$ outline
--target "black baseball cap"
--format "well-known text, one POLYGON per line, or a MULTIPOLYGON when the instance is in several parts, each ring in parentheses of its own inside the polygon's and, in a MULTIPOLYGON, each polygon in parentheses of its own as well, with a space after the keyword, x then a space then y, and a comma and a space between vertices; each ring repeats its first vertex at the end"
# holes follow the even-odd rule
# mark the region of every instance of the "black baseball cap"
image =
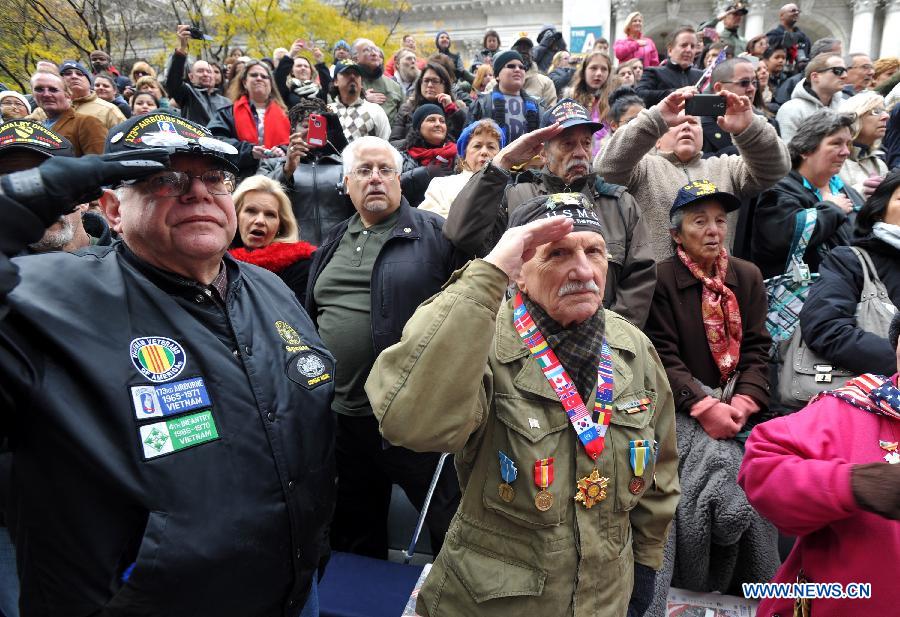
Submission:
POLYGON ((357 63, 350 59, 343 59, 339 60, 335 63, 334 74, 335 77, 342 72, 346 70, 352 70, 356 72, 361 75, 361 71, 357 63))
POLYGON ((237 173, 239 170, 234 161, 238 152, 235 147, 214 137, 207 128, 183 118, 163 112, 156 112, 133 117, 110 129, 105 146, 105 153, 125 152, 140 149, 166 149, 170 154, 185 153, 209 156, 222 162, 227 170, 237 173))
POLYGON ((525 201, 513 210, 509 217, 508 228, 521 226, 536 220, 558 216, 573 218, 574 224, 574 231, 592 231, 604 236, 604 228, 590 201, 581 193, 571 192, 569 193, 558 193, 538 196, 525 201))
POLYGON ((719 202, 727 213, 739 209, 742 202, 730 192, 719 191, 717 186, 708 180, 696 180, 682 187, 678 192, 669 213, 670 219, 678 211, 695 204, 711 201, 719 202))
POLYGON ((0 127, 0 157, 4 152, 14 149, 24 149, 39 153, 48 158, 55 156, 74 156, 73 146, 68 140, 51 129, 45 127, 40 123, 32 120, 21 119, 5 121, 0 127))
POLYGON ((572 99, 567 98, 560 101, 553 107, 545 113, 544 120, 544 126, 549 126, 557 122, 560 123, 561 128, 565 129, 582 125, 589 125, 594 131, 598 131, 602 128, 602 124, 591 119, 586 109, 578 103, 572 99))
POLYGON ((737 2, 726 7, 726 13, 736 13, 742 15, 746 15, 748 12, 748 10, 742 2, 737 2))

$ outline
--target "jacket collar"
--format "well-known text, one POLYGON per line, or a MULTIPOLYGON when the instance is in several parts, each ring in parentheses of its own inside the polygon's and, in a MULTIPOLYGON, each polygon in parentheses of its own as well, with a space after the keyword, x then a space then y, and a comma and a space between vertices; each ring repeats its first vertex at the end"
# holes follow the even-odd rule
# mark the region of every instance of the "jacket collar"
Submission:
MULTIPOLYGON (((210 287, 193 280, 188 279, 177 274, 157 268, 139 257, 122 241, 118 241, 113 245, 123 260, 141 273, 153 284, 170 295, 179 295, 196 294, 198 290, 204 290, 210 287)), ((240 285, 241 273, 237 261, 226 252, 223 259, 227 275, 227 285, 229 292, 240 285)))
POLYGON ((686 166, 694 164, 702 157, 703 153, 702 150, 694 155, 691 159, 686 162, 681 161, 675 154, 673 151, 656 151, 659 155, 675 165, 686 166))
POLYGON ((690 65, 686 68, 682 68, 679 64, 675 62, 669 57, 665 65, 667 69, 677 73, 688 74, 691 70, 695 68, 693 65, 690 65))
POLYGON ((400 237, 410 239, 420 239, 422 235, 419 222, 414 218, 412 209, 405 197, 402 197, 397 222, 391 234, 390 238, 400 237))
MULTIPOLYGON (((690 271, 677 256, 671 258, 674 265, 674 270, 676 286, 680 290, 696 285, 703 285, 690 271)), ((729 266, 726 272, 725 281, 726 285, 730 287, 737 287, 738 282, 734 267, 732 266, 733 257, 729 256, 729 266)))
POLYGON ((587 182, 593 177, 593 172, 577 179, 570 184, 566 184, 563 179, 551 173, 546 166, 540 172, 541 181, 548 190, 549 193, 566 192, 581 192, 584 188, 587 182))

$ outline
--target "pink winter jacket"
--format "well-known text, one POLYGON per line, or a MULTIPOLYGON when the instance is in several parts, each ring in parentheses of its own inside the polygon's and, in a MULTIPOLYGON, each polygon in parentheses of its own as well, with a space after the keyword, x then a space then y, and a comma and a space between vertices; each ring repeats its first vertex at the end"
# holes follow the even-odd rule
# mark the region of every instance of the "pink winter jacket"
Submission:
MULTIPOLYGON (((900 523, 861 510, 855 502, 850 485, 851 465, 883 461, 884 452, 878 441, 899 441, 900 422, 860 410, 834 397, 824 397, 796 414, 775 419, 755 427, 748 440, 738 481, 753 506, 784 533, 800 537, 772 583, 794 583, 801 568, 809 581, 815 583, 841 583, 845 589, 849 582, 871 583, 871 599, 812 599, 812 614, 816 617, 844 617, 854 615, 897 615, 900 609, 900 586, 895 575, 900 552, 900 523)), ((790 617, 793 613, 793 599, 767 599, 760 602, 758 617, 790 617)))
POLYGON ((642 37, 646 42, 646 46, 641 46, 638 41, 629 37, 625 37, 615 41, 614 46, 614 52, 616 57, 620 63, 636 58, 641 60, 645 68, 649 67, 658 66, 660 63, 657 49, 653 40, 647 37, 642 37))

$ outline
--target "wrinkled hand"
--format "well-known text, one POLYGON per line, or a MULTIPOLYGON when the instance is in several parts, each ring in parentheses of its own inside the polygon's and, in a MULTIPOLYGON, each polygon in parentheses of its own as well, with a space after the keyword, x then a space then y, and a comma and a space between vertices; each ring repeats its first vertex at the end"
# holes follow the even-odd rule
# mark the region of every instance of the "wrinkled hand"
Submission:
POLYGON ((676 90, 668 95, 655 106, 660 113, 663 119, 670 128, 681 124, 687 121, 687 117, 682 112, 685 105, 685 101, 691 98, 698 93, 697 89, 693 86, 689 86, 676 90))
POLYGON ((73 211, 75 206, 99 197, 104 186, 117 184, 124 180, 133 180, 146 177, 165 169, 169 162, 168 152, 163 149, 144 149, 105 155, 86 155, 78 158, 52 157, 36 168, 10 174, 0 178, 0 186, 5 194, 29 208, 49 227, 62 215, 73 211))
POLYGON ((729 403, 738 413, 737 417, 733 417, 736 423, 743 427, 751 415, 759 411, 760 407, 752 397, 744 394, 735 394, 729 403))
POLYGON ((366 92, 366 100, 369 102, 380 105, 384 103, 387 99, 384 93, 377 92, 373 89, 368 89, 366 92))
POLYGON ((495 155, 492 161, 494 165, 508 171, 514 166, 527 162, 542 152, 544 143, 562 132, 558 122, 553 125, 524 134, 506 146, 495 155))
POLYGON ((893 465, 883 462, 855 465, 851 469, 851 487, 854 498, 862 509, 869 511, 891 520, 900 520, 900 464, 893 465))
POLYGON ((306 157, 310 149, 308 143, 301 137, 299 133, 293 133, 290 137, 290 142, 287 157, 284 166, 284 174, 286 178, 290 178, 293 174, 302 159, 306 157))
POLYGON ((723 403, 712 397, 708 396, 692 405, 690 415, 698 421, 706 433, 713 439, 722 439, 733 438, 742 428, 734 418, 740 418, 741 413, 730 405, 723 403))
POLYGON ((753 120, 754 116, 752 109, 752 104, 749 97, 738 95, 730 91, 722 90, 718 94, 726 98, 726 110, 725 115, 716 119, 719 127, 731 134, 735 135, 744 131, 750 124, 753 120))
POLYGON ((511 228, 504 233, 494 248, 484 259, 505 272, 511 281, 516 280, 520 274, 522 266, 534 256, 537 248, 541 245, 559 240, 572 231, 574 224, 573 219, 560 216, 554 216, 529 223, 525 225, 511 228))
POLYGON ((838 206, 844 213, 849 215, 853 210, 854 207, 852 201, 847 196, 842 193, 834 193, 830 198, 826 200, 838 206))
POLYGON ((862 193, 866 199, 870 198, 875 191, 884 179, 884 176, 877 175, 873 174, 863 181, 862 193))

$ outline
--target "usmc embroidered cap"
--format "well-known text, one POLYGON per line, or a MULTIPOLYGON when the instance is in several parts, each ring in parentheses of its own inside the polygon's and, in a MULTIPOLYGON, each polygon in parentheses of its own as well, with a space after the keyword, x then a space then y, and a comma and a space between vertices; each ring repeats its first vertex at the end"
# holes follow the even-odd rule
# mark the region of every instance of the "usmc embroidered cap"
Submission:
POLYGON ((670 219, 679 210, 698 203, 713 201, 719 202, 727 213, 739 209, 741 204, 740 200, 730 192, 719 191, 716 185, 708 180, 696 180, 682 187, 678 192, 669 213, 670 219))
POLYGON ((230 144, 215 138, 207 128, 183 118, 163 112, 156 112, 133 117, 110 129, 105 146, 105 153, 129 151, 137 149, 160 148, 168 150, 170 154, 182 153, 209 156, 222 162, 227 170, 237 173, 238 168, 234 160, 239 151, 230 144))
POLYGON ((562 216, 574 219, 574 231, 592 231, 604 236, 604 228, 592 205, 582 193, 557 193, 555 194, 537 196, 523 203, 512 212, 509 219, 508 228, 524 225, 533 221, 554 216, 562 216))

